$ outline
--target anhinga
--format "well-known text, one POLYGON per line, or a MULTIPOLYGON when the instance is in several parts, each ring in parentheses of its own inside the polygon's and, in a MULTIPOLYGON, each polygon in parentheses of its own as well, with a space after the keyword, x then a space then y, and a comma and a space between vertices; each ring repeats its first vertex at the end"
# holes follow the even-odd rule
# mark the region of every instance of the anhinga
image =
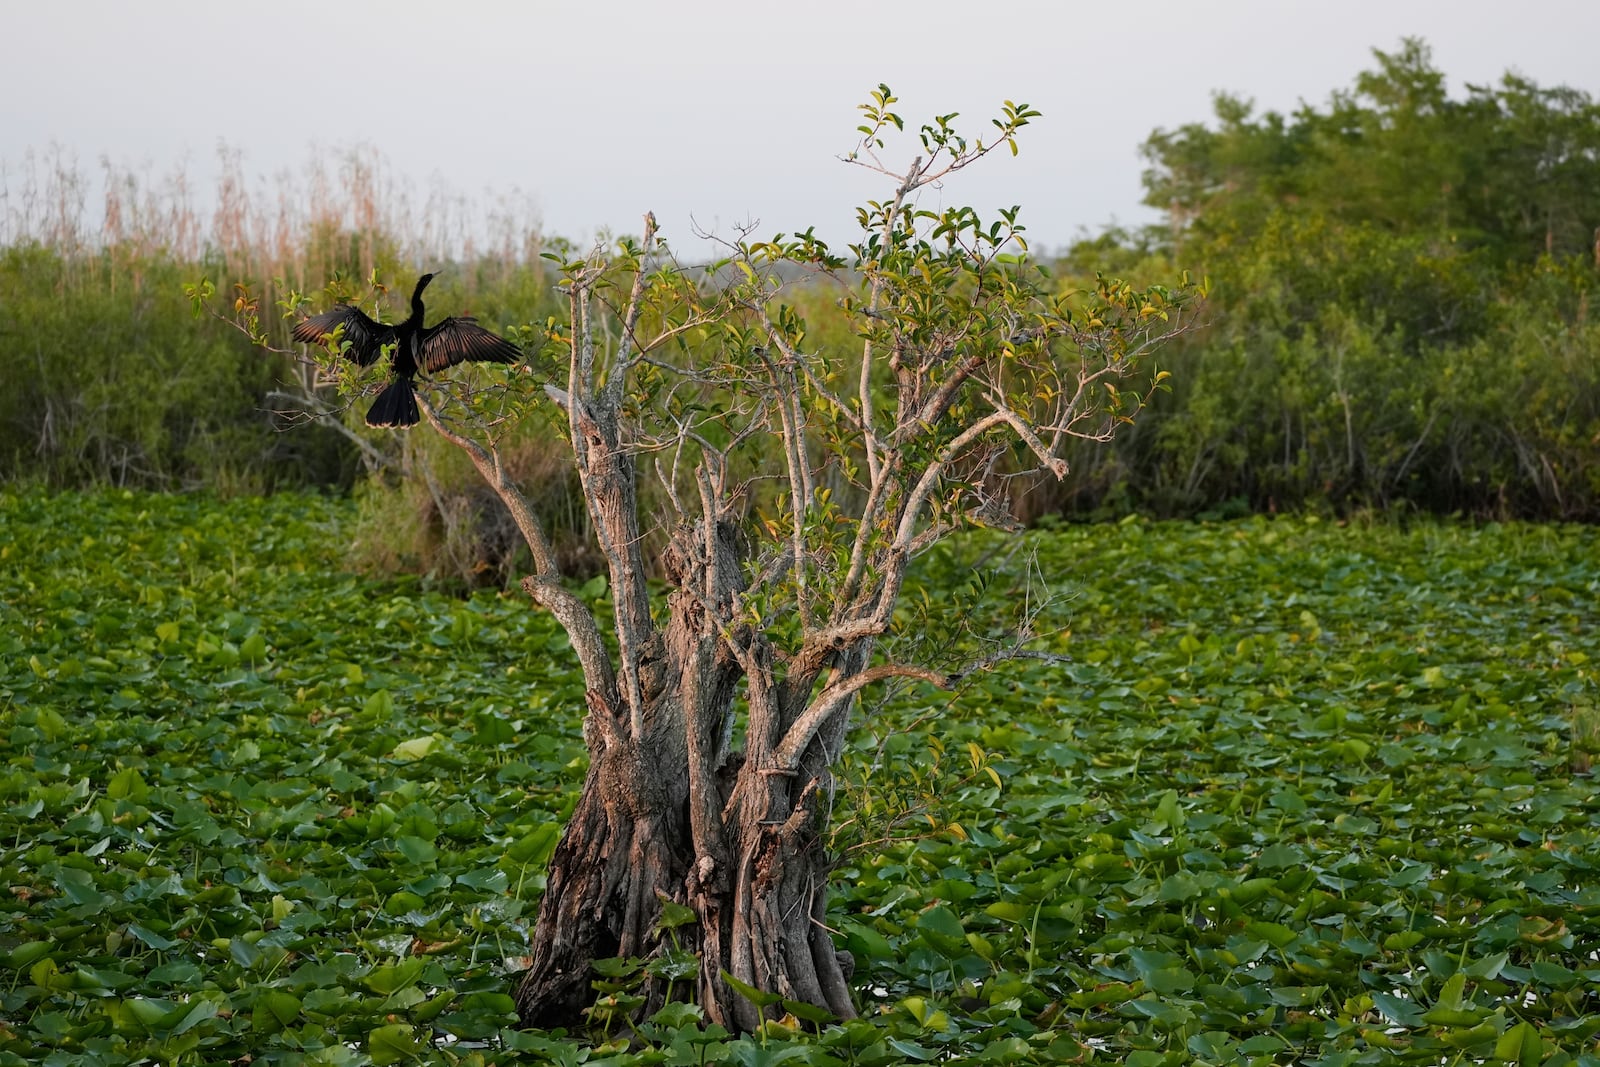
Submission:
POLYGON ((515 363, 522 353, 510 342, 476 324, 471 317, 448 317, 431 327, 424 327, 423 291, 436 275, 427 272, 419 278, 411 299, 411 315, 398 324, 379 323, 354 306, 341 304, 322 314, 305 318, 294 327, 293 339, 307 343, 325 343, 336 330, 343 326, 342 339, 350 343, 343 353, 364 368, 377 360, 386 346, 392 346, 393 381, 378 395, 365 417, 368 427, 410 427, 420 421, 412 380, 420 369, 432 373, 465 361, 515 363))

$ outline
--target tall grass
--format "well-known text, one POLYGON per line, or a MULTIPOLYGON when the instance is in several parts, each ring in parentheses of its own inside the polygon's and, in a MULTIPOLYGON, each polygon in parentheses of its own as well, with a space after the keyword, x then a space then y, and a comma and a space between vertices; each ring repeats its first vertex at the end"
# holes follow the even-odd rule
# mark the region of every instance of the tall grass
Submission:
POLYGON ((466 286, 470 296, 481 286, 507 285, 527 270, 539 275, 543 236, 533 198, 517 190, 472 197, 437 182, 422 192, 393 174, 383 156, 368 145, 310 157, 300 173, 284 171, 250 180, 240 150, 219 146, 213 187, 202 191, 182 166, 165 172, 120 165, 103 156, 91 173, 61 147, 29 151, 16 161, 0 161, 0 247, 42 246, 78 263, 106 250, 117 250, 117 264, 134 274, 148 261, 162 259, 217 268, 237 279, 282 280, 301 287, 318 288, 337 272, 346 276, 434 263, 470 264, 466 286))
MULTIPOLYGON (((302 171, 251 180, 238 150, 221 147, 213 185, 200 189, 183 168, 160 172, 101 161, 91 170, 57 147, 0 164, 0 356, 8 370, 0 401, 0 481, 61 487, 106 484, 165 489, 269 490, 280 485, 350 486, 359 470, 348 439, 327 427, 305 428, 275 412, 267 396, 298 373, 295 365, 254 349, 240 333, 211 318, 195 319, 182 291, 183 283, 208 276, 223 290, 242 282, 271 309, 287 290, 316 291, 337 277, 358 283, 374 274, 406 284, 419 267, 449 266, 450 299, 492 321, 529 319, 547 303, 537 212, 529 198, 516 192, 475 199, 438 185, 419 192, 395 176, 379 153, 364 147, 313 157, 302 171)), ((287 323, 268 315, 272 340, 287 345, 287 323)))

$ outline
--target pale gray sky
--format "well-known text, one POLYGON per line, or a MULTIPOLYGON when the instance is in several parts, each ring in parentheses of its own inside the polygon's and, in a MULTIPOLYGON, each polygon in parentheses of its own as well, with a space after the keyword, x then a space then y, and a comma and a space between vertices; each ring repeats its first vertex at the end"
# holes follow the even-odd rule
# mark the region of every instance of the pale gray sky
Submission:
POLYGON ((301 169, 316 147, 361 140, 379 148, 397 177, 421 190, 441 183, 471 198, 518 189, 534 198, 547 231, 585 240, 598 227, 632 231, 649 208, 680 246, 689 246, 690 219, 721 230, 754 216, 763 235, 813 224, 832 238, 850 235, 854 204, 884 194, 884 184, 837 159, 852 146, 856 104, 881 80, 892 87, 908 120, 959 110, 977 134, 1003 98, 1029 103, 1045 114, 1025 134, 1019 159, 997 159, 956 179, 942 195, 986 210, 1019 202, 1036 245, 1052 248, 1112 221, 1141 224, 1155 217, 1141 206, 1139 146, 1154 129, 1207 118, 1213 89, 1244 94, 1271 110, 1324 101, 1370 65, 1370 48, 1394 49, 1405 35, 1424 36, 1453 87, 1496 80, 1506 70, 1600 94, 1600 0, 1083 0, 982 2, 845 0, 511 3, 470 0, 178 4, 164 0, 1 0, 8 44, 0 75, 0 162, 55 144, 94 171, 102 154, 125 166, 162 172, 186 161, 192 180, 207 183, 220 140, 239 149, 249 176, 301 169))

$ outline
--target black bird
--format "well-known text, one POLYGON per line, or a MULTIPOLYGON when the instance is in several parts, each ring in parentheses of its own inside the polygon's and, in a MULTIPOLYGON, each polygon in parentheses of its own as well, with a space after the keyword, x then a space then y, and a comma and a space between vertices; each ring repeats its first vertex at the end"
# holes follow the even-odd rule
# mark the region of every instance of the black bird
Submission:
POLYGON ((354 306, 341 304, 322 314, 305 318, 294 327, 293 339, 307 343, 325 343, 338 328, 343 327, 342 339, 350 343, 343 353, 364 368, 378 359, 384 347, 392 345, 393 381, 379 394, 367 413, 366 424, 372 427, 410 427, 420 421, 412 380, 420 369, 431 374, 465 361, 515 363, 521 356, 520 350, 510 342, 480 326, 470 317, 448 317, 431 327, 424 327, 423 291, 436 275, 428 272, 419 278, 411 299, 411 315, 398 324, 379 323, 354 306))

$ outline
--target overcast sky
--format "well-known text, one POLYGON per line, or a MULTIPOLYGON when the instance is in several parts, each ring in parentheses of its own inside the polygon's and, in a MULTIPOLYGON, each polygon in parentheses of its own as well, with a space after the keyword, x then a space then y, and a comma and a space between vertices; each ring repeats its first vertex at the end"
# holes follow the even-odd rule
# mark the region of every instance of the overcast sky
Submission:
POLYGON ((1426 38, 1454 93, 1513 69, 1546 85, 1567 84, 1600 96, 1600 0, 1058 0, 918 1, 845 0, 509 3, 405 0, 180 4, 163 1, 2 0, 7 44, 0 75, 0 161, 10 169, 29 151, 59 145, 92 172, 103 155, 130 169, 164 172, 183 163, 194 182, 209 183, 219 140, 241 151, 248 176, 301 170, 314 151, 356 141, 376 146, 398 180, 420 190, 443 185, 474 199, 520 191, 535 202, 546 231, 585 240, 599 227, 634 232, 645 209, 684 247, 692 224, 723 230, 754 217, 762 235, 814 225, 833 238, 849 236, 854 204, 883 195, 884 183, 838 160, 852 145, 857 105, 879 81, 891 85, 908 120, 956 110, 979 132, 1004 98, 1029 103, 1045 114, 1025 132, 1021 153, 963 174, 939 195, 986 210, 1019 202, 1036 246, 1055 247, 1113 221, 1140 225, 1156 217, 1140 204, 1140 145, 1154 129, 1207 119, 1214 89, 1250 96, 1265 110, 1322 102, 1407 34, 1426 38))

